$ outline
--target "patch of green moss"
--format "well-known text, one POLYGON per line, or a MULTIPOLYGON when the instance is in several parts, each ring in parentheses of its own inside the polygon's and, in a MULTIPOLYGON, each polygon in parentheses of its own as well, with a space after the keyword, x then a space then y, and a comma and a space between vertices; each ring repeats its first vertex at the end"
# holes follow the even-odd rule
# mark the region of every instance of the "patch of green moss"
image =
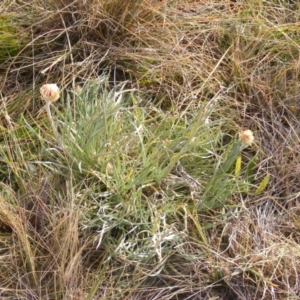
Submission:
POLYGON ((11 16, 7 15, 8 16, 1 16, 0 19, 0 62, 3 62, 17 55, 22 48, 26 45, 27 37, 21 27, 21 24, 11 16))

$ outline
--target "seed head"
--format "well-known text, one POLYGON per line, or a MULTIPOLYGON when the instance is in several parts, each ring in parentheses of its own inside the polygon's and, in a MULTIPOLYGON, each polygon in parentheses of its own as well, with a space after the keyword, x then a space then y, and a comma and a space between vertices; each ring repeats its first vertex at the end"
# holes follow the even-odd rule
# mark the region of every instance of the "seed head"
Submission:
POLYGON ((60 96, 60 91, 57 85, 55 84, 44 84, 40 89, 40 93, 43 100, 47 102, 54 102, 58 100, 60 96))

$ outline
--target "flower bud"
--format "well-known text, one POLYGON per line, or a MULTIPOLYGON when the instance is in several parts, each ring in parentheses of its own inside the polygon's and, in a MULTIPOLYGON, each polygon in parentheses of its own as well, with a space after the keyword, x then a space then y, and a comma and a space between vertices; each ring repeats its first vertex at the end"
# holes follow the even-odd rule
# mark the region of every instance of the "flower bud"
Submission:
POLYGON ((54 102, 58 100, 60 96, 60 92, 58 86, 55 84, 44 84, 40 89, 40 93, 42 97, 43 100, 47 102, 54 102))
POLYGON ((82 90, 82 87, 80 85, 76 85, 74 89, 74 91, 78 94, 80 94, 82 90))

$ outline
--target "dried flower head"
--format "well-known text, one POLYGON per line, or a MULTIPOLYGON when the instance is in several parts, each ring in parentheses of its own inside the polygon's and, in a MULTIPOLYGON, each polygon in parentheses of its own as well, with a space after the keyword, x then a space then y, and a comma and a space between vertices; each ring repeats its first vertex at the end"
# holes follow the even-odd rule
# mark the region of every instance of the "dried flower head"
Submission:
POLYGON ((248 146, 250 145, 254 142, 254 138, 253 133, 251 130, 246 130, 242 132, 239 135, 239 139, 244 146, 248 146))
POLYGON ((58 100, 60 96, 60 91, 57 85, 55 84, 44 84, 40 89, 40 93, 42 97, 43 100, 47 102, 54 102, 58 100))

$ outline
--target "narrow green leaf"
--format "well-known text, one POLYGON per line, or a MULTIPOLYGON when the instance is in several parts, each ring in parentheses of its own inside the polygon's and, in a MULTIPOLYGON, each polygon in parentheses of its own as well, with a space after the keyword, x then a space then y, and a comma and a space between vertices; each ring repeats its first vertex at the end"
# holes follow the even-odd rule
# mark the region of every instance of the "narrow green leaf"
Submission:
POLYGON ((242 160, 241 154, 239 154, 236 160, 235 171, 235 175, 236 177, 240 175, 241 168, 241 164, 242 160))
POLYGON ((254 175, 254 170, 256 166, 256 164, 258 160, 258 156, 256 155, 255 155, 248 164, 247 169, 247 181, 251 183, 252 181, 253 183, 254 175))
POLYGON ((269 172, 264 178, 256 190, 254 194, 257 195, 263 192, 266 188, 269 182, 270 174, 269 172))

